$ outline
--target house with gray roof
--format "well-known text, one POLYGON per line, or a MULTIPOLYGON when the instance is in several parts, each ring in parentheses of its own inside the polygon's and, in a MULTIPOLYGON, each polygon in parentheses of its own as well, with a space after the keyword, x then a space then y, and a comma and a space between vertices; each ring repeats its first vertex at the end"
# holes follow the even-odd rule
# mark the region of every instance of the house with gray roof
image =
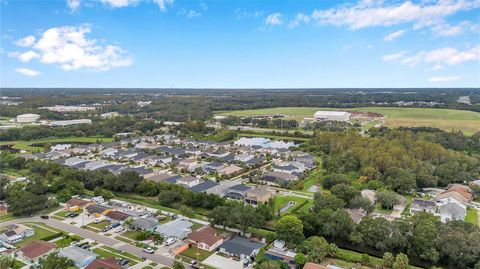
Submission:
POLYGON ((236 257, 248 262, 253 261, 255 257, 258 253, 261 248, 266 245, 264 243, 248 239, 248 238, 236 236, 229 240, 222 243, 219 247, 219 252, 229 256, 236 257))
POLYGON ((201 183, 190 188, 191 191, 196 192, 202 192, 207 191, 207 190, 217 186, 219 184, 211 180, 207 180, 202 182, 201 183))
POLYGON ((185 219, 179 218, 172 221, 162 224, 157 227, 156 226, 155 232, 161 235, 165 238, 175 238, 179 240, 182 240, 187 237, 187 236, 192 230, 192 228, 193 224, 189 221, 185 219))
POLYGON ((64 248, 59 252, 59 256, 67 258, 72 260, 73 261, 75 266, 79 268, 83 268, 85 267, 96 259, 97 255, 90 251, 76 246, 70 246, 65 248, 64 248))
POLYGON ((430 200, 417 199, 413 199, 410 206, 410 213, 412 214, 416 214, 422 212, 428 212, 434 214, 436 211, 436 204, 434 201, 430 200))
POLYGON ((148 217, 146 218, 139 218, 134 220, 131 225, 131 228, 135 230, 149 231, 151 232, 155 231, 155 230, 159 224, 157 219, 156 218, 148 217))
POLYGON ((239 185, 235 185, 229 188, 226 195, 227 198, 238 200, 244 200, 246 194, 252 187, 247 186, 242 184, 237 184, 239 185))

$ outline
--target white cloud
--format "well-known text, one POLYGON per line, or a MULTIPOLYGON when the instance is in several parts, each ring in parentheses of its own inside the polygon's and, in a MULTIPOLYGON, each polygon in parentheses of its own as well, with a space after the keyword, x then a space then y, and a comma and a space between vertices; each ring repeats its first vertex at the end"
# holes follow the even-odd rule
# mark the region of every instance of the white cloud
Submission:
POLYGON ((168 6, 173 4, 174 0, 152 0, 153 2, 159 6, 160 10, 165 11, 167 7, 168 6))
POLYGON ((26 76, 34 77, 40 75, 41 73, 37 71, 31 69, 23 68, 18 68, 14 70, 16 72, 22 74, 26 76))
POLYGON ((79 0, 67 0, 67 7, 73 12, 77 12, 80 7, 80 5, 81 1, 79 0))
POLYGON ((24 63, 28 62, 33 59, 35 58, 39 58, 40 56, 39 54, 32 50, 27 51, 22 53, 18 52, 11 52, 8 54, 10 57, 14 57, 24 63))
POLYGON ((100 0, 100 2, 112 8, 120 8, 138 4, 139 2, 139 0, 100 0))
POLYGON ((39 58, 40 62, 47 64, 55 64, 59 65, 61 69, 66 70, 88 69, 92 70, 105 71, 115 67, 127 66, 133 63, 132 58, 124 56, 124 50, 118 46, 112 45, 102 45, 95 39, 88 39, 85 35, 91 32, 90 26, 82 26, 78 27, 72 26, 64 26, 62 27, 55 27, 47 30, 42 35, 35 43, 30 51, 25 52, 12 55, 18 58, 20 61, 27 62, 35 58, 39 58))
POLYGON ((387 5, 383 5, 383 1, 361 1, 354 5, 345 5, 341 7, 322 10, 314 10, 311 16, 318 24, 325 25, 346 26, 353 30, 375 26, 390 26, 405 23, 414 23, 417 28, 434 25, 442 21, 442 19, 459 11, 480 7, 480 1, 476 0, 443 0, 432 4, 428 2, 421 2, 416 4, 409 1, 387 5))
POLYGON ((189 18, 192 18, 197 17, 201 15, 200 13, 194 10, 190 10, 187 14, 188 19, 189 18))
POLYGON ((382 39, 385 41, 392 41, 398 38, 404 34, 406 32, 403 30, 397 30, 399 31, 392 32, 387 35, 382 39))
POLYGON ((289 23, 288 28, 292 29, 298 26, 302 23, 306 23, 310 22, 310 17, 307 15, 303 13, 298 13, 293 20, 289 23))
POLYGON ((394 61, 399 59, 403 57, 407 52, 406 51, 402 51, 394 54, 391 54, 383 56, 383 61, 394 61))
POLYGON ((441 48, 429 51, 423 51, 419 52, 414 55, 406 55, 406 53, 400 53, 389 55, 383 57, 384 61, 396 61, 402 64, 408 65, 412 67, 421 64, 433 64, 433 69, 435 70, 442 69, 446 66, 451 66, 460 64, 465 62, 472 61, 480 61, 480 45, 467 50, 463 51, 458 51, 457 49, 449 47, 441 48))
POLYGON ((450 82, 455 81, 461 78, 458 76, 444 76, 442 77, 431 77, 427 80, 430 82, 450 82))
POLYGON ((265 24, 268 25, 273 25, 271 26, 277 25, 281 25, 283 23, 282 20, 282 14, 277 12, 278 13, 273 13, 268 15, 265 20, 265 24))
POLYGON ((15 42, 16 45, 23 47, 29 47, 33 45, 34 44, 36 39, 33 35, 30 35, 16 41, 15 42))

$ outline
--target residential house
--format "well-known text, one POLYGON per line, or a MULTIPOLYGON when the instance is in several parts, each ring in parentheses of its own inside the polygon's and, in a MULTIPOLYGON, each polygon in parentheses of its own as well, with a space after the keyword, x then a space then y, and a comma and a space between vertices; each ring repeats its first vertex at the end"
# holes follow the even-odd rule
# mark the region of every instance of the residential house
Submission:
POLYGON ((166 165, 172 162, 173 161, 172 157, 166 156, 151 156, 145 159, 147 165, 153 166, 157 166, 166 165))
POLYGON ((155 232, 161 235, 165 238, 175 238, 179 240, 182 240, 187 237, 187 236, 191 231, 193 225, 190 221, 180 218, 178 218, 174 220, 160 225, 155 229, 155 232))
POLYGON ((269 185, 278 185, 282 186, 288 184, 288 182, 298 180, 299 178, 297 175, 288 173, 276 172, 268 172, 261 177, 261 181, 269 185))
POLYGON ((410 206, 410 213, 412 214, 416 214, 422 212, 426 212, 430 213, 435 214, 436 210, 436 205, 435 201, 419 199, 413 199, 410 206))
POLYGON ((40 258, 48 255, 54 251, 56 247, 56 245, 52 243, 46 241, 40 240, 34 240, 16 251, 16 254, 19 260, 32 264, 37 262, 40 258))
POLYGON ((346 209, 346 210, 353 222, 358 223, 361 221, 366 214, 365 213, 362 209, 346 209))
POLYGON ((224 164, 223 164, 219 162, 212 162, 203 166, 203 169, 205 173, 209 174, 214 173, 218 173, 223 167, 224 169, 224 164))
POLYGON ((113 158, 118 151, 118 149, 112 147, 104 149, 100 152, 100 156, 103 158, 113 158))
POLYGON ((176 184, 182 185, 188 188, 192 187, 199 184, 200 183, 200 179, 195 177, 189 176, 184 176, 186 177, 182 177, 177 180, 176 184))
POLYGON ((93 204, 86 207, 85 210, 89 216, 97 217, 105 215, 112 210, 110 209, 112 208, 103 205, 93 204))
POLYGON ((275 240, 272 245, 272 247, 268 249, 265 253, 265 257, 266 257, 273 260, 281 260, 291 267, 294 267, 295 262, 294 261, 294 257, 296 253, 286 247, 285 241, 281 240, 275 240))
POLYGON ((77 198, 73 198, 71 199, 65 203, 64 209, 67 211, 77 211, 82 210, 86 207, 94 203, 91 201, 77 198))
POLYGON ((464 220, 467 213, 467 206, 463 203, 455 199, 450 197, 451 198, 446 198, 449 200, 442 200, 442 202, 438 204, 438 212, 440 215, 441 220, 444 222, 451 220, 464 220))
POLYGON ((6 227, 6 229, 4 229, 0 235, 0 241, 3 242, 10 244, 15 244, 21 241, 26 238, 34 235, 36 231, 32 228, 22 224, 11 224, 6 227))
POLYGON ((223 169, 218 170, 218 174, 221 175, 225 175, 227 176, 232 175, 238 173, 242 171, 242 168, 238 166, 234 165, 230 165, 226 167, 221 168, 223 169))
POLYGON ((145 231, 154 232, 157 227, 159 224, 157 219, 152 217, 148 217, 144 218, 140 218, 133 220, 132 225, 131 223, 130 228, 134 230, 138 230, 145 231))
POLYGON ((128 219, 131 216, 123 212, 117 211, 112 210, 105 214, 105 218, 111 222, 112 223, 122 223, 128 219))
POLYGON ((92 197, 91 200, 93 202, 97 204, 101 204, 105 203, 105 199, 101 196, 94 196, 96 197, 92 197))
POLYGON ((96 259, 89 264, 85 269, 123 269, 125 268, 120 265, 119 266, 117 259, 114 257, 110 257, 108 258, 100 259, 96 259))
POLYGON ((58 151, 68 149, 70 149, 72 145, 70 144, 59 144, 51 146, 50 150, 53 151, 58 151))
POLYGON ((265 163, 265 158, 261 157, 257 157, 252 159, 251 159, 246 162, 245 164, 250 167, 255 167, 261 165, 264 161, 265 163))
POLYGON ((254 156, 247 153, 241 153, 243 154, 238 154, 234 156, 234 160, 237 161, 244 162, 248 162, 248 161, 253 159, 254 157, 254 156))
POLYGON ((108 165, 108 163, 106 161, 102 160, 97 160, 99 161, 94 161, 85 163, 84 168, 86 170, 95 170, 99 169, 108 165))
POLYGON ((250 262, 254 260, 255 256, 257 255, 259 251, 265 244, 260 242, 251 240, 243 237, 236 236, 229 240, 223 242, 219 247, 219 252, 226 255, 233 257, 240 258, 241 260, 250 262))
POLYGON ((164 173, 154 173, 152 174, 147 175, 149 176, 144 176, 145 179, 150 181, 159 182, 164 181, 164 180, 169 178, 173 176, 172 175, 164 173))
POLYGON ((96 259, 97 255, 89 250, 80 248, 81 247, 73 246, 63 248, 59 253, 59 256, 67 258, 72 260, 73 261, 75 266, 79 268, 84 268, 96 259))
POLYGON ((215 187, 218 186, 218 183, 215 182, 210 180, 206 180, 190 188, 191 191, 196 192, 203 192, 215 187))
POLYGON ((70 158, 65 159, 63 164, 67 166, 72 167, 86 162, 88 161, 82 158, 76 157, 72 157, 70 158))
POLYGON ((188 235, 188 239, 191 244, 193 244, 199 248, 210 252, 213 251, 220 246, 223 242, 223 238, 219 236, 217 236, 216 231, 215 229, 209 226, 207 226, 199 230, 195 231, 194 231, 188 235))
POLYGON ((226 195, 227 198, 238 200, 244 200, 246 196, 246 194, 252 187, 247 186, 242 184, 237 184, 239 185, 235 185, 229 188, 226 195))
POLYGON ((273 199, 273 194, 270 192, 266 186, 258 186, 253 188, 252 188, 247 191, 245 196, 245 200, 246 202, 254 205, 267 203, 272 197, 273 199))

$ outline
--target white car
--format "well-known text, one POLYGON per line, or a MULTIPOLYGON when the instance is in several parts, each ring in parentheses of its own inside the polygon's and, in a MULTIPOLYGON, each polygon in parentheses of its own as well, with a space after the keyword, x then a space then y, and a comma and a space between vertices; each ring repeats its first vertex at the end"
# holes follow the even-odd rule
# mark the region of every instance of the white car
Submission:
POLYGON ((92 222, 95 224, 97 224, 103 221, 103 219, 96 219, 92 222))
POLYGON ((149 247, 148 247, 144 249, 143 248, 143 252, 150 254, 153 254, 155 250, 149 247))
POLYGON ((115 229, 114 231, 118 233, 123 231, 125 228, 124 226, 120 226, 116 228, 115 229))
POLYGON ((174 238, 169 238, 165 241, 165 245, 168 246, 172 245, 175 241, 176 243, 176 239, 174 238))

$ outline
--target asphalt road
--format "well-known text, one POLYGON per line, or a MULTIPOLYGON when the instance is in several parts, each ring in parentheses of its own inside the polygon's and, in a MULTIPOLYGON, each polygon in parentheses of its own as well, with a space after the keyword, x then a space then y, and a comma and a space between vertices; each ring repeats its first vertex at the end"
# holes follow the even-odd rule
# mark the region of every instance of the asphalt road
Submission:
POLYGON ((17 219, 0 223, 1 226, 5 226, 11 224, 22 222, 40 222, 63 231, 75 234, 89 239, 94 240, 104 245, 126 252, 139 257, 144 257, 159 264, 166 266, 172 266, 174 259, 164 256, 157 254, 150 254, 146 253, 140 248, 106 236, 84 229, 68 224, 59 221, 51 218, 49 219, 42 219, 39 217, 31 217, 27 218, 17 219), (117 247, 114 246, 118 244, 122 244, 121 246, 117 247))

